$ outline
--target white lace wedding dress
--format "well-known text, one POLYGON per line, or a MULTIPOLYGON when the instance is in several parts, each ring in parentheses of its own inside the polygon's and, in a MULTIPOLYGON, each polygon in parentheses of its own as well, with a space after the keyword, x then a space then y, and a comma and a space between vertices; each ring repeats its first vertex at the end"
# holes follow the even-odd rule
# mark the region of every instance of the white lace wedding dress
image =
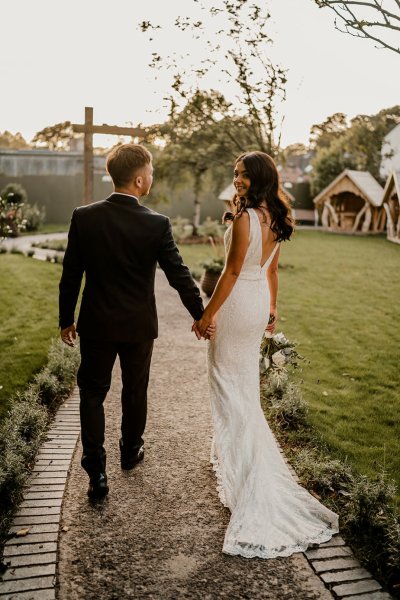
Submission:
MULTIPOLYGON (((249 246, 241 272, 231 293, 218 312, 216 338, 208 343, 208 367, 211 405, 214 429, 211 459, 216 474, 220 501, 232 511, 224 542, 223 553, 248 557, 273 558, 303 551, 311 544, 327 541, 338 531, 338 517, 296 483, 282 457, 260 405, 259 362, 260 345, 269 317, 269 289, 265 273, 278 247, 277 243, 270 257, 262 267, 262 235, 260 222, 255 209, 248 209, 250 220, 250 235, 249 246)), ((225 235, 225 250, 229 247, 231 232, 230 226, 225 235)))

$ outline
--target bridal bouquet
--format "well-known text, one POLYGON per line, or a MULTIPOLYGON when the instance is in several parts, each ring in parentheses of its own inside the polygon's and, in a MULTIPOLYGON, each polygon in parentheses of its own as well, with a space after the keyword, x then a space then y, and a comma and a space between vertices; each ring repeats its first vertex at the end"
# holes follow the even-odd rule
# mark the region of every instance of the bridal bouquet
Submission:
POLYGON ((303 357, 299 355, 295 349, 294 343, 289 341, 282 332, 273 335, 266 331, 262 340, 261 347, 260 367, 262 372, 267 373, 270 369, 277 370, 286 370, 286 365, 290 364, 296 368, 298 365, 298 360, 301 360, 303 357))

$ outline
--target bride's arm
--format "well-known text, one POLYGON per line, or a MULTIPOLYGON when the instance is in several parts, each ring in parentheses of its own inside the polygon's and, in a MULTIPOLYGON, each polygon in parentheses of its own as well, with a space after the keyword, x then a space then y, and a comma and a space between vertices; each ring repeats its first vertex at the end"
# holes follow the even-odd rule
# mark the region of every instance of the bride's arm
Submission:
POLYGON ((245 210, 241 217, 234 219, 232 226, 232 236, 225 266, 212 296, 205 310, 201 319, 197 322, 197 327, 203 336, 207 328, 213 321, 216 314, 231 292, 241 271, 248 247, 249 241, 249 215, 245 210))
POLYGON ((270 295, 270 317, 273 316, 275 317, 274 321, 268 325, 267 330, 273 332, 275 327, 276 322, 278 318, 277 304, 278 286, 278 266, 280 250, 280 246, 279 246, 271 263, 267 270, 267 278, 269 287, 270 295))

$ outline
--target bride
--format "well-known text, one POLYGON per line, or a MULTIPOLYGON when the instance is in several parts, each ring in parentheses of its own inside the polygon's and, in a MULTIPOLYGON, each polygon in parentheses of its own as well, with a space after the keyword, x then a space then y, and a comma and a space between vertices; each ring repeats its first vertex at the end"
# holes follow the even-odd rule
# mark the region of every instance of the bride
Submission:
POLYGON ((290 239, 294 224, 289 206, 280 188, 279 177, 274 161, 265 153, 256 151, 243 154, 236 161, 234 175, 236 194, 234 201, 234 213, 228 215, 232 222, 225 234, 226 265, 201 320, 194 324, 195 333, 208 337, 216 324, 216 332, 208 343, 208 367, 211 405, 214 429, 211 459, 216 474, 220 501, 232 511, 222 550, 228 554, 248 557, 273 558, 303 551, 310 545, 327 541, 338 531, 338 517, 297 484, 283 459, 264 416, 260 403, 259 372, 260 343, 265 329, 273 333, 277 321, 278 261, 281 241, 290 239))

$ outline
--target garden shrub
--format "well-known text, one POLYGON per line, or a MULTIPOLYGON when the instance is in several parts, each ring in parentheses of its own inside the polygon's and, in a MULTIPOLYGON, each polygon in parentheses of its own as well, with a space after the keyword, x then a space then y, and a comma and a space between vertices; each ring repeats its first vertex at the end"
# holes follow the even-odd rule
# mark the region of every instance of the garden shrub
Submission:
POLYGON ((179 243, 188 238, 192 236, 193 232, 193 226, 190 222, 189 219, 178 216, 171 219, 172 232, 176 242, 179 243))
POLYGON ((25 189, 21 184, 17 183, 8 183, 3 189, 0 193, 0 196, 5 199, 8 203, 17 205, 24 204, 28 201, 28 197, 27 193, 25 189))
POLYGON ((14 237, 18 236, 19 232, 25 228, 25 222, 22 213, 21 204, 8 201, 6 197, 0 195, 0 242, 8 237, 14 237))
POLYGON ((30 232, 37 231, 44 221, 45 217, 45 207, 39 207, 36 203, 32 205, 25 202, 22 208, 22 215, 25 222, 25 230, 30 232))
POLYGON ((47 364, 34 378, 24 391, 16 395, 7 414, 0 423, 0 496, 2 500, 0 508, 0 536, 3 540, 8 529, 13 509, 21 498, 22 494, 22 488, 31 470, 36 454, 41 442, 45 437, 47 426, 55 409, 62 400, 67 397, 73 385, 79 362, 79 353, 77 349, 69 347, 57 340, 52 343, 49 350, 47 364))
POLYGON ((67 239, 62 239, 60 240, 48 240, 41 242, 34 242, 32 245, 33 247, 43 249, 47 249, 56 251, 61 252, 65 252, 67 245, 67 239))
POLYGON ((48 420, 46 408, 37 403, 37 396, 31 387, 23 394, 17 395, 8 414, 0 424, 0 495, 2 499, 0 514, 0 532, 4 533, 4 527, 8 520, 8 513, 20 498, 21 490, 29 471, 29 466, 33 461, 45 431, 48 420))
POLYGON ((223 238, 226 227, 222 225, 219 221, 213 220, 208 216, 204 222, 198 227, 198 235, 209 238, 211 236, 214 240, 218 240, 223 238))
POLYGON ((308 408, 306 403, 303 399, 301 392, 297 386, 292 383, 286 382, 280 395, 270 395, 270 413, 280 425, 281 428, 286 428, 294 430, 307 425, 308 408))

